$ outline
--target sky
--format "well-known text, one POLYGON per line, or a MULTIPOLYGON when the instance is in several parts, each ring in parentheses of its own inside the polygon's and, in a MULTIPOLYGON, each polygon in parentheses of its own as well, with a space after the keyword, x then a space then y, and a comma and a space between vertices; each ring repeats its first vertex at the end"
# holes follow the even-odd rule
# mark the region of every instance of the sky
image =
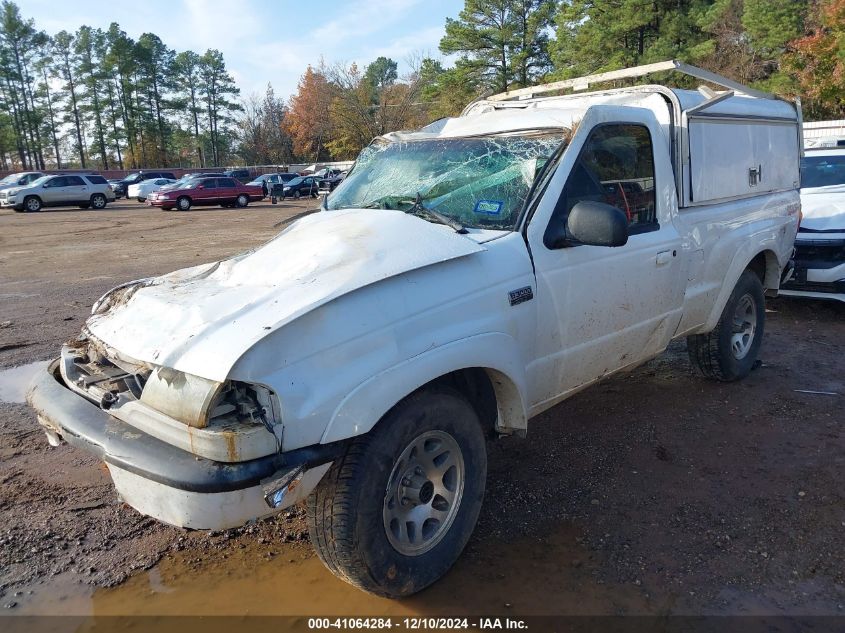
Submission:
POLYGON ((362 67, 379 56, 389 57, 399 62, 399 75, 408 70, 406 60, 410 55, 421 52, 450 63, 439 54, 438 45, 444 33, 446 17, 456 17, 464 4, 462 0, 356 0, 311 2, 307 0, 64 0, 16 0, 24 18, 34 18, 36 27, 52 35, 62 30, 72 32, 84 24, 105 29, 114 21, 134 39, 146 32, 156 33, 169 47, 177 51, 192 50, 201 54, 210 47, 223 52, 227 67, 241 89, 242 96, 264 92, 269 81, 278 96, 286 99, 296 91, 298 81, 308 64, 317 65, 322 57, 327 64, 356 62, 362 67))

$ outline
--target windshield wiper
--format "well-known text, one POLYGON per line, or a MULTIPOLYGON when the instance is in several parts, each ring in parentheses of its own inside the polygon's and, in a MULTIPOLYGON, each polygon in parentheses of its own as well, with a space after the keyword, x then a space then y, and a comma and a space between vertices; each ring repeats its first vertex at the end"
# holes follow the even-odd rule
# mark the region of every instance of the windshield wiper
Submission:
POLYGON ((421 193, 417 192, 415 200, 411 208, 405 212, 408 213, 428 216, 438 222, 454 229, 457 233, 464 234, 468 232, 462 224, 456 220, 427 207, 423 205, 421 193))

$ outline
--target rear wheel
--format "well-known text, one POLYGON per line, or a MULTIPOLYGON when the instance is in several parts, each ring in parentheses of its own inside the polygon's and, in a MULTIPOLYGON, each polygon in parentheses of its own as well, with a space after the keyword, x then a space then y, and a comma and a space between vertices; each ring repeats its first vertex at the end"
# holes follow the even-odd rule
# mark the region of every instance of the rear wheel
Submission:
POLYGON ((95 209, 102 209, 106 207, 107 201, 103 194, 95 194, 91 196, 90 202, 91 206, 95 209))
POLYGON ((182 196, 177 199, 177 208, 181 211, 188 211, 191 207, 191 200, 186 196, 182 196))
POLYGON ((25 198, 23 205, 25 212, 39 212, 42 208, 42 201, 36 196, 29 196, 25 198))
POLYGON ((702 376, 721 381, 734 381, 749 375, 758 356, 764 331, 765 317, 765 301, 762 283, 754 271, 746 270, 741 276, 726 304, 716 328, 707 334, 694 335, 687 338, 688 354, 694 366, 702 376))
POLYGON ((369 433, 353 440, 344 456, 336 461, 307 501, 309 533, 319 557, 332 572, 361 589, 386 597, 400 597, 416 593, 444 575, 459 556, 474 529, 482 503, 486 476, 486 452, 483 432, 476 412, 461 394, 443 387, 417 392, 398 405, 369 433))
POLYGON ((244 194, 240 194, 236 199, 235 203, 237 207, 242 208, 247 206, 249 202, 248 196, 244 194))

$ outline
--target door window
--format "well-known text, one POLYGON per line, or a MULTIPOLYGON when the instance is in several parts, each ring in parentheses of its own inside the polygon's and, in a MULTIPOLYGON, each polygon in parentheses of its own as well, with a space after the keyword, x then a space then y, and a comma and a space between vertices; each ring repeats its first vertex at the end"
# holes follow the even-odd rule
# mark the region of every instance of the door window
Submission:
POLYGON ((67 186, 67 178, 62 176, 51 179, 46 184, 45 182, 45 187, 50 188, 55 188, 67 186))
POLYGON ((215 189, 217 188, 217 184, 216 179, 210 179, 202 180, 200 184, 202 184, 204 189, 215 189))
POLYGON ((234 188, 237 186, 234 180, 230 178, 222 178, 218 180, 218 185, 222 188, 234 188))
POLYGON ((65 186, 84 186, 85 182, 80 177, 76 176, 66 176, 66 182, 65 186))
POLYGON ((616 207, 624 212, 629 223, 629 233, 633 234, 658 229, 655 199, 655 177, 653 151, 650 133, 645 126, 630 124, 610 124, 600 126, 593 130, 583 148, 570 174, 549 224, 547 235, 553 233, 553 226, 565 223, 571 209, 580 201, 602 202, 616 207))

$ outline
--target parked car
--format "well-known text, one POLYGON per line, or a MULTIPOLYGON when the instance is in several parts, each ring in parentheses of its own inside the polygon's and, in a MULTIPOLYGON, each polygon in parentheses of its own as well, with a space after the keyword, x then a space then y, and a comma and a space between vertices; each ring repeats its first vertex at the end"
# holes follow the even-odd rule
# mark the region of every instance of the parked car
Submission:
POLYGON ((291 197, 298 199, 304 196, 308 196, 317 197, 319 186, 317 179, 312 176, 307 176, 303 177, 299 176, 288 181, 284 186, 282 190, 284 197, 291 197))
POLYGON ((274 185, 283 185, 295 178, 298 177, 297 174, 289 173, 275 173, 271 174, 262 174, 247 184, 249 185, 262 187, 265 192, 265 196, 272 193, 274 185))
POLYGON ((127 190, 129 186, 145 180, 163 178, 176 180, 175 176, 172 172, 166 171, 162 171, 142 170, 131 174, 122 179, 113 186, 114 195, 118 198, 123 197, 127 195, 127 190))
POLYGON ((381 137, 363 151, 345 181, 323 202, 323 211, 301 218, 265 245, 242 255, 119 286, 96 302, 82 333, 34 381, 27 396, 51 444, 64 439, 105 459, 122 501, 166 523, 191 528, 226 529, 306 500, 310 540, 330 570, 362 589, 390 597, 409 595, 433 583, 451 567, 470 538, 481 508, 487 473, 486 438, 492 435, 526 435, 530 419, 606 376, 632 369, 661 353, 673 339, 686 338, 691 361, 702 375, 730 382, 750 374, 763 342, 766 294, 775 295, 789 261, 799 221, 799 117, 794 105, 675 61, 513 91, 476 101, 458 116, 416 131, 381 137), (731 90, 722 94, 649 85, 549 97, 552 91, 660 71, 681 70, 731 90), (606 201, 635 182, 636 205, 606 201))
POLYGON ((195 179, 200 178, 221 178, 225 177, 223 173, 216 173, 210 172, 208 173, 196 173, 186 174, 172 183, 163 186, 157 191, 151 192, 148 197, 148 200, 154 200, 165 192, 182 188, 186 184, 195 179))
POLYGON ((346 176, 347 172, 343 171, 336 174, 320 179, 318 188, 320 194, 327 194, 334 190, 344 179, 346 176))
POLYGON ((102 210, 107 203, 115 201, 115 195, 105 178, 99 175, 81 174, 79 175, 56 175, 44 176, 25 185, 0 191, 0 207, 11 207, 18 211, 38 212, 44 207, 76 205, 84 209, 91 207, 102 210))
POLYGON ((154 198, 147 199, 149 204, 167 210, 176 209, 182 211, 189 210, 192 206, 209 205, 219 205, 225 207, 245 207, 251 201, 260 201, 263 195, 260 187, 247 186, 230 177, 214 178, 192 178, 177 189, 162 191, 154 198))
POLYGON ((837 149, 807 150, 801 165, 801 185, 802 219, 796 240, 795 271, 791 279, 783 285, 782 294, 786 295, 845 301, 845 148, 837 149))
POLYGON ((159 178, 146 180, 130 185, 127 190, 127 197, 136 199, 140 202, 144 202, 152 193, 160 190, 163 186, 172 184, 177 182, 176 180, 167 178, 159 178))
POLYGON ((33 181, 44 176, 45 174, 41 172, 21 172, 9 174, 0 181, 0 191, 14 187, 27 185, 33 181))
POLYGON ((250 182, 254 177, 253 173, 246 169, 233 169, 231 170, 227 170, 223 172, 226 177, 234 178, 238 180, 243 183, 250 182))

